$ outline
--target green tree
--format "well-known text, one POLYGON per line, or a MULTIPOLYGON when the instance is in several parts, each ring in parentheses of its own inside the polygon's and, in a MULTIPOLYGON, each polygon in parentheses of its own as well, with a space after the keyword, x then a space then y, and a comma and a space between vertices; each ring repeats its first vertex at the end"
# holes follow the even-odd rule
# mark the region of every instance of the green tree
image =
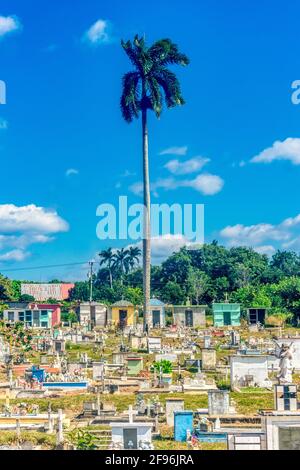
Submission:
POLYGON ((123 78, 123 90, 121 100, 121 109, 124 119, 129 123, 142 114, 143 165, 143 195, 144 209, 143 262, 144 326, 146 330, 150 322, 150 290, 151 270, 150 266, 151 260, 151 247, 150 243, 151 233, 150 208, 150 189, 148 147, 148 131, 147 112, 151 109, 159 119, 163 106, 163 93, 168 108, 184 104, 179 82, 175 74, 166 67, 175 64, 185 66, 189 63, 188 57, 180 52, 177 46, 169 39, 163 39, 154 43, 150 48, 146 46, 145 39, 135 36, 133 41, 122 42, 122 46, 135 70, 125 74, 123 78))
POLYGON ((140 248, 135 246, 130 246, 128 249, 128 263, 130 270, 132 270, 136 267, 135 266, 139 264, 139 262, 141 254, 142 253, 140 248))
POLYGON ((113 269, 114 259, 114 255, 111 247, 106 250, 102 250, 99 254, 100 260, 100 266, 106 265, 105 266, 107 267, 109 274, 110 284, 111 289, 113 285, 112 267, 113 269))

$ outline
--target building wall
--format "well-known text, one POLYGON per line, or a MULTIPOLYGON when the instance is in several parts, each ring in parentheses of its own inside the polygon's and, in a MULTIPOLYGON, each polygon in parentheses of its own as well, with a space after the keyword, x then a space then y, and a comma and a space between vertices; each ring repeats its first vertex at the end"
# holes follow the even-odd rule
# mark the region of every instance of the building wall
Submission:
MULTIPOLYGON (((37 311, 32 309, 26 308, 28 309, 24 310, 17 309, 17 310, 13 309, 9 309, 4 311, 3 314, 3 319, 6 321, 10 321, 13 323, 18 322, 27 323, 26 320, 26 310, 30 312, 31 312, 32 324, 33 328, 33 314, 37 311), (23 312, 24 314, 24 321, 20 320, 19 313, 20 313, 23 312), (12 313, 13 315, 13 319, 10 319, 10 314, 12 313)), ((49 328, 52 326, 52 311, 45 308, 46 309, 42 308, 44 309, 38 310, 39 314, 40 322, 43 321, 47 321, 47 328, 49 328), (41 310, 47 310, 47 314, 43 318, 41 315, 41 310)), ((46 328, 46 327, 39 326, 36 328, 46 328)))
POLYGON ((95 308, 95 326, 104 327, 106 326, 107 322, 107 308, 106 306, 102 304, 92 303, 92 306, 88 303, 82 303, 79 308, 78 310, 80 322, 82 325, 86 325, 90 323, 92 318, 92 308, 95 308))
POLYGON ((127 312, 127 326, 134 326, 135 322, 135 311, 134 306, 130 306, 122 307, 123 306, 113 307, 112 305, 111 310, 111 320, 112 322, 116 327, 119 323, 119 311, 122 310, 126 310, 127 312))
POLYGON ((264 384, 264 380, 268 380, 268 360, 267 356, 251 356, 243 355, 245 356, 235 356, 230 356, 231 382, 231 387, 233 388, 236 382, 237 386, 242 386, 244 381, 244 377, 247 375, 253 376, 253 381, 263 388, 264 384))
POLYGON ((165 326, 165 309, 163 306, 159 306, 155 307, 156 306, 150 306, 150 316, 149 314, 150 320, 149 318, 150 324, 151 329, 153 326, 153 317, 152 315, 153 311, 160 311, 160 326, 163 327, 165 326))
POLYGON ((34 283, 30 284, 22 283, 21 286, 21 295, 25 294, 33 296, 37 301, 44 301, 50 298, 60 300, 64 300, 68 299, 69 295, 69 290, 74 287, 74 284, 68 283, 70 284, 58 284, 44 283, 46 284, 40 283, 34 283))
POLYGON ((222 327, 225 326, 224 321, 224 312, 230 312, 231 326, 240 326, 240 305, 238 304, 222 303, 216 303, 212 306, 213 308, 213 312, 214 326, 218 327, 222 327))
POLYGON ((205 314, 206 310, 206 307, 198 306, 174 306, 173 309, 174 323, 179 326, 185 326, 185 321, 186 317, 185 314, 186 310, 192 310, 193 312, 193 326, 196 327, 205 327, 206 325, 206 318, 205 314))

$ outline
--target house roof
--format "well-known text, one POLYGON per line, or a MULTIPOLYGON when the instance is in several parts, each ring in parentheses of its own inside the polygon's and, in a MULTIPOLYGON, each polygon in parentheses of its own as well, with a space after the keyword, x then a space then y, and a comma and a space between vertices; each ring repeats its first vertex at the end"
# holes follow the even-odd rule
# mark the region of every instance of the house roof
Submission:
POLYGON ((165 304, 158 299, 154 298, 153 298, 151 299, 150 300, 150 306, 164 306, 165 304))
POLYGON ((123 300, 116 302, 111 305, 113 307, 127 307, 132 306, 133 308, 133 304, 130 302, 126 300, 123 300))

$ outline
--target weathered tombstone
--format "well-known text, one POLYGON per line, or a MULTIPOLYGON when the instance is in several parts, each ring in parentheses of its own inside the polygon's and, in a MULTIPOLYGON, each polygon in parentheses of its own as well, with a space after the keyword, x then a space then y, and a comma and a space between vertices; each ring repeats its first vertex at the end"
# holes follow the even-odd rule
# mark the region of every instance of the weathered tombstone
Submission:
POLYGON ((112 356, 112 363, 115 364, 124 364, 125 362, 125 355, 122 353, 113 353, 112 356))
POLYGON ((176 354, 166 353, 162 354, 156 354, 155 359, 158 362, 162 360, 166 360, 172 362, 172 363, 176 363, 178 360, 178 358, 176 354))
POLYGON ((208 393, 208 414, 216 416, 229 414, 230 410, 230 400, 229 391, 225 390, 209 390, 208 393))
POLYGON ((92 363, 93 371, 93 380, 102 380, 104 375, 104 368, 105 366, 103 362, 94 362, 92 363))
POLYGON ((181 411, 185 410, 184 409, 184 400, 175 398, 167 398, 166 401, 166 421, 168 426, 174 426, 174 412, 181 411))
POLYGON ((130 348, 134 350, 136 350, 140 349, 141 345, 141 337, 136 335, 131 335, 130 338, 130 348))
POLYGON ((205 370, 211 370, 216 368, 216 351, 213 349, 202 349, 202 369, 205 370))
POLYGON ((205 335, 204 338, 204 347, 205 349, 209 349, 211 346, 211 336, 207 335, 205 335))
POLYGON ((150 354, 159 352, 161 349, 161 338, 159 337, 148 337, 148 353, 150 354))
POLYGON ((270 382, 268 379, 268 360, 267 356, 263 355, 231 355, 230 358, 230 367, 231 375, 230 373, 231 387, 232 391, 236 387, 258 386, 264 388, 269 388, 270 382))

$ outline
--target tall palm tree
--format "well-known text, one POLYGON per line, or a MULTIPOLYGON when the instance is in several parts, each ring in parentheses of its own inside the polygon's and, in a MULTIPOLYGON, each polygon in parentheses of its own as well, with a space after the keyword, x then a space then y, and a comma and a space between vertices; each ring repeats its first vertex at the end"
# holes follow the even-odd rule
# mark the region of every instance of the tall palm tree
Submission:
POLYGON ((139 257, 141 256, 142 252, 140 248, 131 246, 128 250, 128 263, 131 270, 134 269, 135 265, 138 264, 139 264, 139 257))
POLYGON ((143 176, 144 188, 143 192, 144 202, 143 267, 144 319, 144 329, 147 330, 149 324, 150 276, 151 251, 150 198, 149 170, 148 155, 148 136, 147 113, 151 109, 159 119, 163 106, 163 95, 167 107, 171 108, 185 103, 181 93, 180 84, 175 74, 166 67, 175 64, 185 66, 189 64, 189 58, 184 54, 180 53, 178 46, 169 39, 163 39, 156 42, 150 47, 146 46, 145 39, 135 36, 134 40, 121 43, 135 70, 125 74, 123 78, 123 91, 120 104, 123 117, 129 123, 142 114, 143 160, 143 176))
POLYGON ((114 254, 114 258, 113 267, 121 272, 121 282, 123 285, 123 280, 124 274, 127 274, 129 269, 129 251, 124 248, 120 248, 122 249, 115 251, 117 252, 114 254))
POLYGON ((113 285, 113 282, 112 271, 114 260, 114 255, 111 247, 106 250, 102 250, 99 254, 100 259, 101 258, 100 262, 100 266, 101 266, 105 265, 107 268, 109 272, 110 284, 111 289, 113 285))

